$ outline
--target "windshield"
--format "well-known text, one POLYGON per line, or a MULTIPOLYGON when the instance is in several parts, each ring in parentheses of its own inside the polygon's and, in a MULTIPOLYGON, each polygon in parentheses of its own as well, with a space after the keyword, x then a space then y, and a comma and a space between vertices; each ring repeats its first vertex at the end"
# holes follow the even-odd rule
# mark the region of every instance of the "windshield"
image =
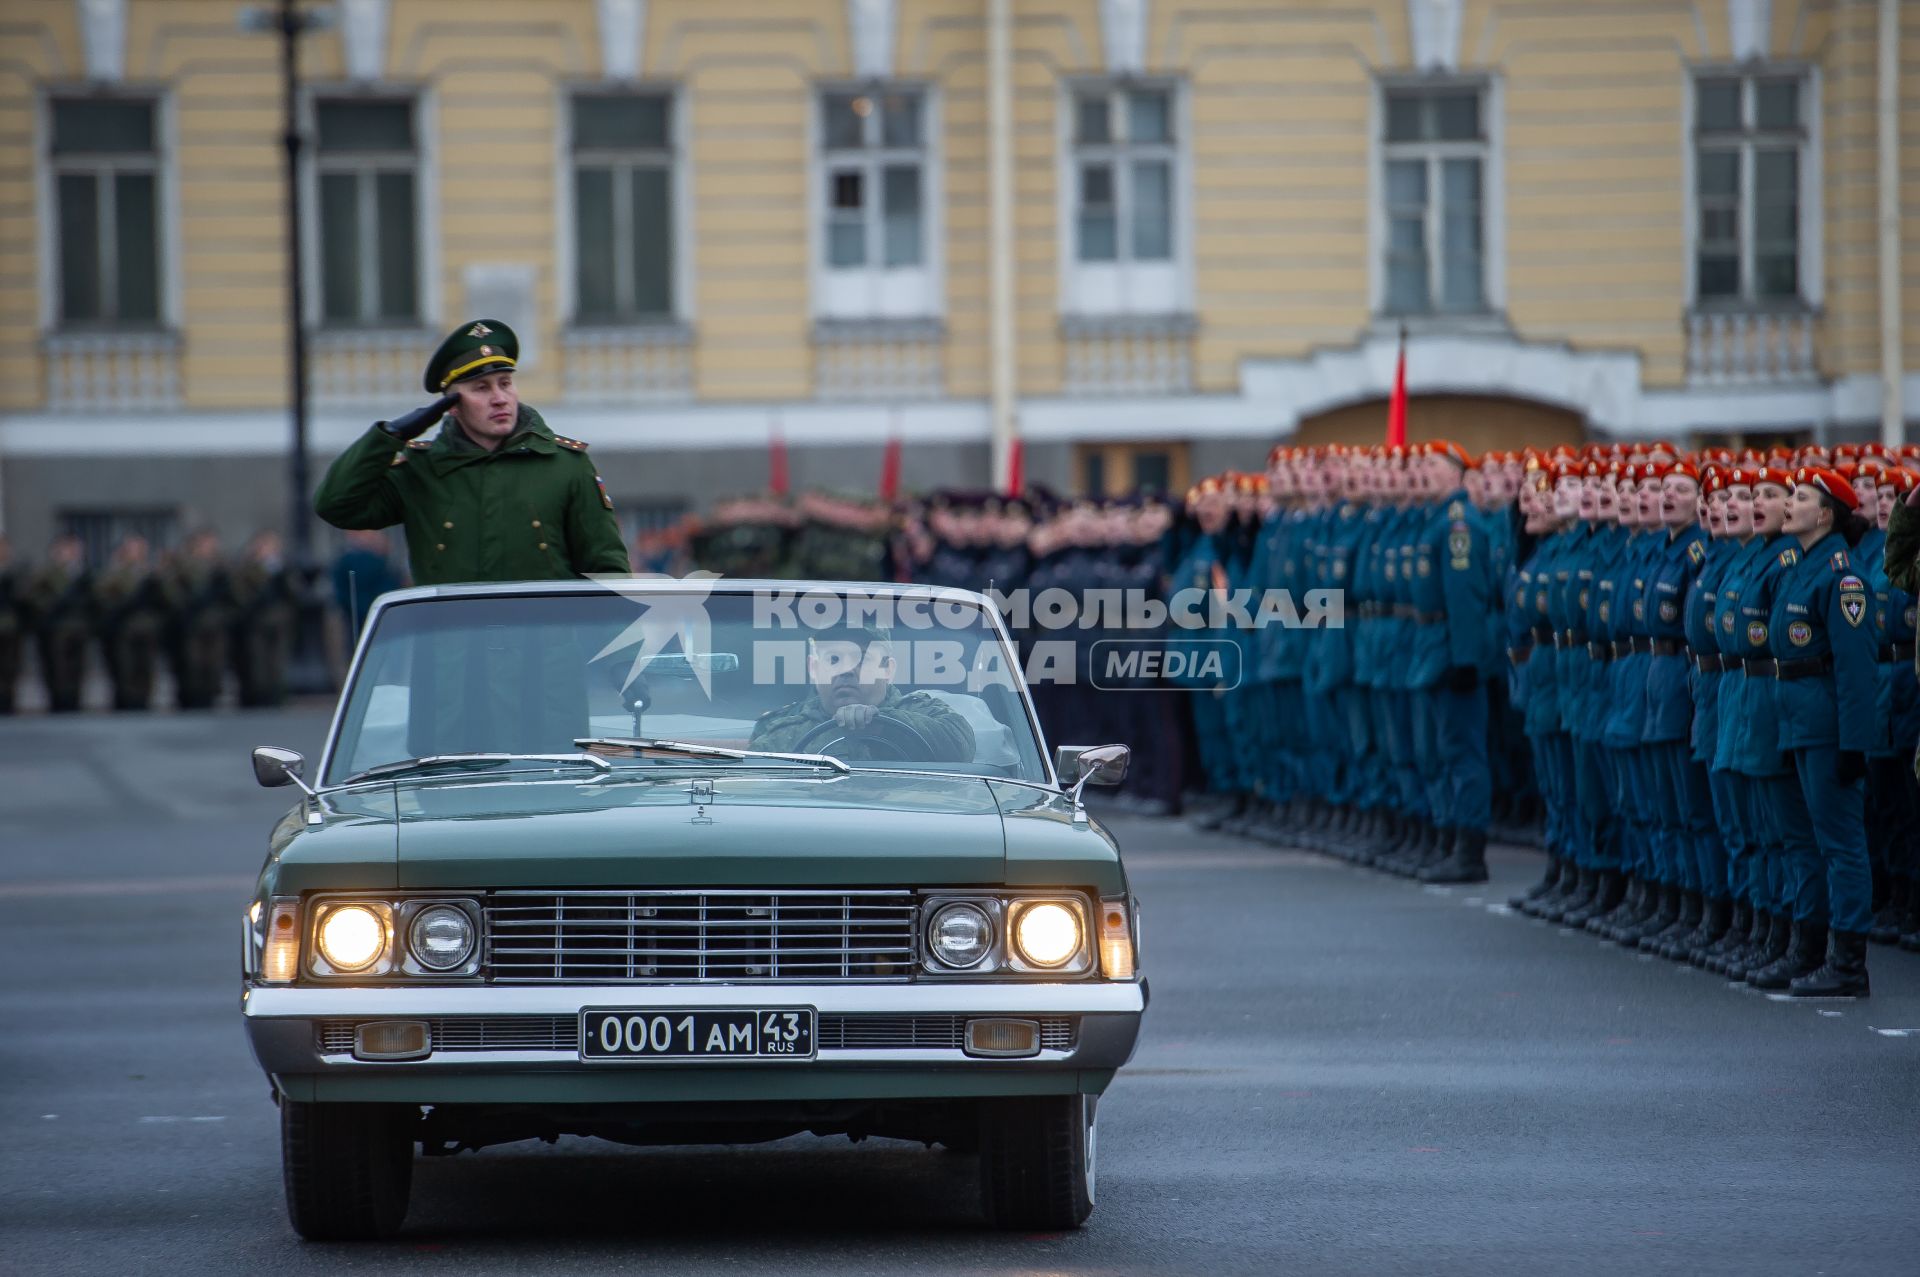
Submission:
MULTIPOLYGON (((1045 782, 1042 754, 1018 682, 1018 665, 979 603, 921 591, 895 596, 837 591, 700 593, 622 592, 613 584, 604 593, 430 598, 393 604, 381 612, 346 697, 324 783, 336 785, 371 768, 417 759, 460 754, 556 755, 577 752, 580 740, 661 740, 760 752, 826 754, 856 768, 946 771, 1045 782)), ((791 760, 611 751, 615 767, 805 767, 791 760)))

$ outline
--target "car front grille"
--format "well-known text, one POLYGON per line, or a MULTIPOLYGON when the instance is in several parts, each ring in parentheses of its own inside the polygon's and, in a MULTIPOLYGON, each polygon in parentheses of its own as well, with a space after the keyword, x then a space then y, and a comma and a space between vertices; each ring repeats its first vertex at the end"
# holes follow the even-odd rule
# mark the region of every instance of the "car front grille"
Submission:
MULTIPOLYGON (((967 1016, 946 1015, 821 1014, 818 1021, 818 1048, 824 1050, 932 1049, 961 1050, 967 1016)), ((441 1018, 429 1021, 431 1049, 436 1052, 534 1050, 578 1051, 578 1016, 514 1016, 441 1018)), ((351 1053, 359 1020, 328 1020, 318 1025, 319 1050, 328 1054, 351 1053)), ((1067 1051, 1077 1044, 1077 1021, 1069 1016, 1040 1018, 1042 1049, 1067 1051)))
POLYGON ((809 982, 907 980, 915 959, 915 900, 906 891, 676 892, 497 892, 487 900, 486 971, 495 982, 809 982))

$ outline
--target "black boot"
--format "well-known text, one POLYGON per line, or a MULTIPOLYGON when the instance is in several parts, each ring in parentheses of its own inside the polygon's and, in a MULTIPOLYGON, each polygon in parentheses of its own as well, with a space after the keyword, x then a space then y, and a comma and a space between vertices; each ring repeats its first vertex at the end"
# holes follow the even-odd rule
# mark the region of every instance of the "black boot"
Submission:
POLYGON ((1746 983, 1746 978, 1778 960, 1786 951, 1791 929, 1790 921, 1785 915, 1769 912, 1756 913, 1755 931, 1746 948, 1730 957, 1726 974, 1731 982, 1746 983))
POLYGON ((1563 875, 1560 891, 1536 903, 1532 910, 1533 916, 1558 925, 1570 913, 1585 906, 1592 898, 1598 887, 1598 871, 1576 867, 1570 875, 1563 875))
POLYGON ((1902 949, 1920 953, 1920 880, 1907 878, 1907 911, 1899 923, 1900 934, 1898 943, 1902 949))
POLYGON ((1644 912, 1650 885, 1642 879, 1633 875, 1628 875, 1620 904, 1606 914, 1589 920, 1586 929, 1609 939, 1615 939, 1623 929, 1644 912))
POLYGON ((1557 857, 1548 855, 1543 878, 1525 892, 1510 899, 1508 903, 1510 908, 1525 911, 1527 903, 1536 901, 1549 894, 1557 886, 1564 863, 1557 857))
POLYGON ((1643 941, 1642 947, 1670 960, 1678 959, 1684 951, 1684 942, 1700 926, 1704 913, 1704 899, 1698 891, 1682 888, 1680 892, 1680 911, 1675 923, 1665 931, 1651 938, 1650 942, 1643 941))
POLYGON ((1426 883, 1449 884, 1479 883, 1489 880, 1485 860, 1486 833, 1482 831, 1461 828, 1454 831, 1451 854, 1442 862, 1423 868, 1418 875, 1419 880, 1426 883))
POLYGON ((1624 894, 1625 879, 1619 871, 1611 869, 1598 870, 1596 889, 1592 898, 1579 908, 1571 911, 1561 918, 1562 925, 1577 929, 1583 928, 1589 919, 1609 912, 1618 906, 1624 894))
POLYGON ((1679 907, 1678 891, 1665 883, 1657 885, 1655 893, 1656 907, 1641 917, 1633 927, 1627 929, 1621 937, 1621 943, 1628 948, 1638 948, 1644 939, 1664 931, 1678 915, 1679 907))
POLYGON ((1696 956, 1694 964, 1708 971, 1721 971, 1725 959, 1735 947, 1743 944, 1752 925, 1752 907, 1745 898, 1731 902, 1731 917, 1719 938, 1708 948, 1696 956))
POLYGON ((1752 987, 1766 991, 1787 990, 1793 981, 1816 971, 1822 965, 1827 946, 1827 929, 1825 924, 1809 920, 1792 924, 1790 941, 1786 953, 1776 962, 1748 976, 1747 983, 1752 987))
POLYGON ((1831 932, 1827 960, 1817 970, 1790 983, 1789 994, 1797 998, 1863 998, 1871 995, 1866 961, 1867 953, 1867 937, 1863 932, 1831 932))
POLYGON ((1730 900, 1723 898, 1704 898, 1700 923, 1696 930, 1678 942, 1679 951, 1673 957, 1698 967, 1703 957, 1714 948, 1728 932, 1733 923, 1734 907, 1730 900))
POLYGON ((1398 876, 1410 876, 1425 859, 1432 853, 1440 832, 1425 820, 1410 816, 1414 826, 1413 835, 1399 854, 1377 866, 1398 876))
POLYGON ((1897 944, 1901 934, 1901 923, 1907 913, 1908 879, 1894 875, 1888 882, 1888 903, 1874 917, 1868 937, 1871 942, 1886 945, 1897 944))

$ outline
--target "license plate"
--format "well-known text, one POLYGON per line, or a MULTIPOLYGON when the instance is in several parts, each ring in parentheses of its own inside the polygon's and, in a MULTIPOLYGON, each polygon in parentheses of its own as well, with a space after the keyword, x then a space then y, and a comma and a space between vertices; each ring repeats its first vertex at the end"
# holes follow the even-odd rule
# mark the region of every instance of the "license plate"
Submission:
POLYGON ((715 1009, 589 1008, 581 1012, 580 1038, 582 1058, 609 1060, 672 1059, 812 1059, 815 1055, 815 1008, 715 1009))

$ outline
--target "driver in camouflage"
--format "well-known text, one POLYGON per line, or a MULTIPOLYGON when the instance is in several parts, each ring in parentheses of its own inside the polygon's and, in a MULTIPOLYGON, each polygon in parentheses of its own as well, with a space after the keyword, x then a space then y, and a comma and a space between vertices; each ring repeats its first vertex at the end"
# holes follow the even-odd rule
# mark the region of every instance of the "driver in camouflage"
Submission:
POLYGON ((903 694, 891 685, 896 664, 889 632, 878 627, 820 635, 809 642, 808 669, 811 690, 795 702, 762 715, 752 733, 750 749, 794 753, 803 739, 826 723, 837 729, 822 733, 816 743, 823 746, 843 735, 852 737, 830 751, 844 761, 889 761, 893 756, 884 743, 873 749, 868 742, 877 737, 884 741, 884 726, 876 728, 876 719, 892 718, 913 728, 932 748, 932 756, 904 761, 970 762, 974 757, 974 734, 966 719, 934 694, 921 690, 903 694))

